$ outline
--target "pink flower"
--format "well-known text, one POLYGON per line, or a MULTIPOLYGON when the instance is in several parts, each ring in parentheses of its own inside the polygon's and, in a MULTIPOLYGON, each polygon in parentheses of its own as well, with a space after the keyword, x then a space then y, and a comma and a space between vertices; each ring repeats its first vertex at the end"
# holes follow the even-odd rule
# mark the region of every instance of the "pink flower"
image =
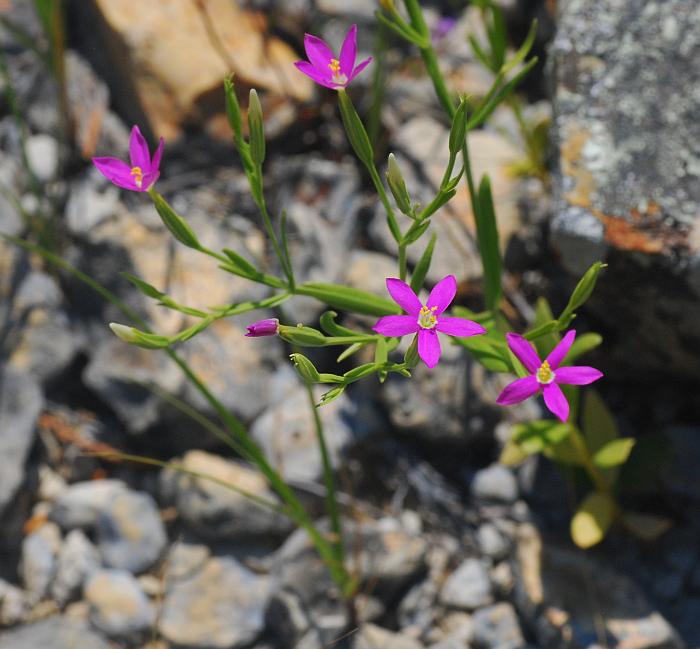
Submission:
POLYGON ((308 61, 298 61, 294 64, 300 71, 308 76, 317 83, 326 87, 334 89, 344 88, 371 62, 372 58, 368 58, 355 66, 357 54, 357 25, 352 25, 345 38, 338 59, 326 42, 315 36, 305 33, 304 44, 308 61))
POLYGON ((251 337, 273 336, 278 334, 279 320, 275 318, 267 319, 259 321, 247 326, 247 332, 244 336, 251 337))
POLYGON ((509 405, 521 402, 542 389, 545 403, 548 409, 563 422, 567 421, 569 414, 569 405, 559 385, 560 384, 584 385, 589 384, 601 378, 604 374, 593 367, 583 366, 559 367, 573 344, 576 334, 575 330, 570 329, 542 363, 532 344, 520 335, 512 333, 506 335, 508 346, 531 374, 531 376, 519 379, 506 386, 497 399, 499 405, 509 405))
POLYGON ((441 332, 449 335, 463 337, 487 333, 482 326, 472 321, 456 317, 441 317, 443 313, 454 299, 457 288, 455 276, 449 275, 435 285, 424 307, 412 289, 404 282, 395 278, 387 278, 386 282, 387 288, 392 298, 408 315, 382 316, 372 330, 386 336, 397 337, 418 332, 418 355, 430 369, 438 363, 441 353, 441 347, 437 332, 441 332))
POLYGON ((150 155, 149 147, 138 126, 134 125, 131 132, 129 148, 130 152, 130 165, 120 159, 109 157, 96 157, 91 160, 101 173, 114 184, 125 189, 140 192, 148 191, 154 185, 160 174, 159 170, 164 144, 162 137, 152 159, 150 155))

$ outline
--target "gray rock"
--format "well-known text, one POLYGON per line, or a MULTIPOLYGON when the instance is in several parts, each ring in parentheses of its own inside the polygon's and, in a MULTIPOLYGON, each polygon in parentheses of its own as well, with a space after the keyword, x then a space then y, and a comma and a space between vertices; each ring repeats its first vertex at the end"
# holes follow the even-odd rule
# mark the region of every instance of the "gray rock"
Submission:
POLYGON ((62 492, 54 503, 50 513, 50 518, 67 531, 76 528, 87 529, 94 528, 101 512, 107 511, 113 499, 118 495, 127 491, 126 485, 118 480, 109 479, 74 483, 62 492))
POLYGON ((632 375, 656 369, 667 374, 695 376, 700 349, 700 336, 695 325, 700 317, 698 233, 700 193, 700 123, 695 114, 698 97, 687 91, 700 83, 697 61, 700 56, 700 8, 695 0, 644 1, 639 3, 573 0, 560 7, 557 35, 550 49, 555 84, 553 135, 559 154, 559 172, 553 176, 558 203, 550 237, 565 267, 577 276, 592 260, 601 258, 610 264, 589 305, 609 327, 621 333, 634 329, 640 335, 624 336, 610 352, 609 363, 632 375), (663 110, 659 111, 658 96, 663 93, 663 110))
POLYGON ((19 570, 25 590, 30 594, 34 601, 38 601, 44 598, 54 577, 57 567, 57 555, 61 546, 61 534, 58 526, 53 523, 46 523, 36 531, 30 534, 23 540, 21 550, 21 558, 19 570))
POLYGON ((110 649, 110 644, 94 632, 81 620, 65 616, 55 616, 24 626, 0 632, 0 649, 36 649, 40 647, 55 649, 97 649, 110 649))
POLYGON ((463 612, 451 612, 444 616, 440 621, 440 627, 429 633, 429 636, 437 635, 440 639, 436 642, 429 644, 428 649, 463 649, 470 646, 473 639, 474 631, 474 626, 472 616, 463 612))
POLYGON ((437 614, 435 604, 438 598, 439 590, 434 579, 428 578, 412 587, 401 601, 398 607, 397 616, 401 628, 411 627, 416 628, 425 634, 433 623, 437 614))
POLYGON ((494 464, 479 471, 475 474, 471 484, 471 493, 473 498, 477 499, 507 503, 514 503, 518 496, 517 480, 511 471, 504 466, 499 464, 494 464))
POLYGON ((352 649, 375 649, 379 647, 383 649, 422 649, 423 645, 415 639, 405 634, 393 632, 373 624, 366 623, 362 625, 353 637, 352 644, 352 649))
POLYGON ((222 557, 208 559, 200 570, 182 578, 168 579, 162 613, 159 622, 159 632, 174 645, 211 649, 235 649, 251 644, 263 629, 265 612, 269 595, 269 578, 255 575, 232 558, 222 557))
POLYGON ((98 170, 92 166, 72 187, 65 210, 66 225, 73 234, 82 235, 89 231, 94 227, 115 214, 119 206, 119 190, 109 182, 105 182, 98 170))
POLYGON ((157 505, 148 494, 131 491, 125 491, 115 495, 107 508, 101 512, 97 519, 96 527, 98 547, 104 563, 109 567, 139 573, 149 568, 158 560, 166 546, 167 538, 157 505))
MULTIPOLYGON (((304 636, 311 626, 310 621, 303 607, 299 596, 288 591, 281 590, 273 593, 270 599, 266 613, 266 627, 272 631, 277 641, 285 647, 296 648, 299 644, 300 639, 304 636)), ((305 642, 311 644, 311 636, 305 642)))
POLYGON ((585 646, 599 636, 601 619, 606 631, 620 645, 646 648, 681 649, 685 645, 666 619, 654 607, 640 588, 631 578, 616 571, 608 564, 591 556, 549 543, 545 544, 535 527, 524 523, 519 529, 514 596, 518 609, 534 630, 539 643, 556 645, 567 638, 585 646), (549 610, 565 611, 565 618, 557 621, 542 612, 549 610), (591 589, 590 597, 581 598, 580 583, 588 583, 591 589))
POLYGON ((339 0, 317 0, 317 8, 321 13, 331 15, 336 15, 344 17, 351 16, 358 16, 365 19, 371 19, 374 15, 376 6, 373 0, 358 0, 350 5, 339 0))
POLYGON ((100 570, 92 575, 85 584, 84 595, 90 609, 90 622, 97 629, 111 638, 135 640, 144 635, 153 627, 156 617, 155 611, 135 578, 128 572, 117 570, 100 570))
POLYGON ((55 577, 51 585, 51 595, 59 605, 64 605, 79 596, 81 592, 86 579, 100 567, 100 559, 98 551, 83 532, 78 529, 70 531, 66 536, 59 552, 57 560, 57 567, 55 577))
POLYGON ((24 622, 29 618, 34 601, 32 596, 19 588, 0 578, 0 627, 8 627, 24 622))
POLYGON ((189 451, 179 464, 185 469, 201 475, 209 476, 221 482, 217 483, 172 469, 165 469, 161 475, 161 492, 176 508, 180 517, 196 532, 204 537, 216 540, 234 540, 253 537, 279 536, 292 530, 289 519, 270 509, 255 503, 249 498, 229 488, 225 484, 241 489, 277 506, 281 503, 260 473, 242 462, 230 460, 201 451, 189 451))
POLYGON ((515 610, 511 604, 503 602, 477 611, 473 614, 474 632, 474 646, 485 649, 516 649, 526 646, 515 610))
POLYGON ((26 459, 34 443, 36 420, 43 406, 43 396, 39 387, 29 375, 11 368, 0 365, 0 516, 11 501, 24 480, 26 459))
POLYGON ((447 606, 460 609, 471 610, 491 604, 493 600, 492 588, 487 570, 483 564, 478 559, 467 559, 447 578, 440 592, 440 602, 447 606))
POLYGON ((170 579, 177 580, 189 577, 200 571, 210 556, 210 552, 206 545, 178 541, 172 545, 167 555, 165 565, 165 572, 170 579))
POLYGON ((29 137, 26 142, 26 151, 29 165, 39 180, 46 183, 55 177, 58 170, 59 158, 59 148, 57 140, 50 135, 42 134, 37 134, 29 137))
MULTIPOLYGON (((270 388, 271 407, 254 422, 250 430, 252 436, 275 466, 287 480, 304 481, 315 481, 322 475, 322 464, 317 441, 313 415, 306 390, 291 366, 279 369, 270 388)), ((379 425, 372 412, 367 409, 360 410, 359 405, 344 395, 319 410, 329 451, 336 467, 344 449, 351 442, 367 437, 379 425)))
POLYGON ((498 560, 503 558, 508 555, 510 548, 510 544, 508 540, 493 523, 484 523, 478 528, 476 536, 478 545, 481 553, 493 559, 498 560))

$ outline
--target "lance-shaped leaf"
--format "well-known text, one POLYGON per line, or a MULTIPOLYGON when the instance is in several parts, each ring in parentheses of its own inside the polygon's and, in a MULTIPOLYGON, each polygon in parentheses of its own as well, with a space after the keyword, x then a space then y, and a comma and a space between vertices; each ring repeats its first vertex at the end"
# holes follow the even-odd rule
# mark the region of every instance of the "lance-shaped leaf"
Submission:
POLYGON ((197 250, 201 250, 201 246, 194 232, 187 222, 173 210, 164 198, 154 190, 150 190, 149 193, 156 209, 163 222, 177 240, 186 246, 197 250))
POLYGON ((255 89, 251 89, 249 96, 248 121, 249 128, 250 154, 252 160, 259 168, 263 164, 265 157, 265 142, 262 107, 255 89))
POLYGON ((117 323, 110 323, 109 326, 115 335, 125 342, 147 349, 162 349, 170 346, 170 340, 166 337, 141 331, 135 328, 117 323))
POLYGON ((342 89, 338 91, 339 105, 342 119, 348 139, 353 149, 358 157, 365 165, 369 167, 374 165, 374 154, 371 142, 365 128, 350 99, 346 92, 342 89))
POLYGON ((498 231, 489 177, 485 175, 480 184, 478 194, 479 207, 477 217, 477 237, 483 265, 485 290, 485 298, 487 309, 493 311, 497 310, 501 297, 501 282, 502 266, 499 245, 498 231))
POLYGON ((585 498, 573 518, 570 525, 572 539, 581 548, 588 548, 602 541, 615 519, 617 508, 616 504, 610 495, 606 493, 593 492, 585 498))
POLYGON ((597 451, 593 457, 593 463, 600 468, 609 468, 621 465, 626 461, 630 454, 635 443, 634 438, 618 438, 608 443, 597 451))
POLYGON ((296 287, 296 293, 315 298, 332 307, 352 312, 375 316, 396 315, 401 313, 401 309, 393 302, 370 293, 346 286, 328 283, 306 283, 296 287))
POLYGON ((566 307, 559 317, 560 326, 563 328, 567 327, 573 318, 576 310, 582 306, 589 298, 593 291, 599 274, 602 269, 606 267, 606 264, 599 262, 595 262, 586 272, 578 283, 573 292, 566 307))

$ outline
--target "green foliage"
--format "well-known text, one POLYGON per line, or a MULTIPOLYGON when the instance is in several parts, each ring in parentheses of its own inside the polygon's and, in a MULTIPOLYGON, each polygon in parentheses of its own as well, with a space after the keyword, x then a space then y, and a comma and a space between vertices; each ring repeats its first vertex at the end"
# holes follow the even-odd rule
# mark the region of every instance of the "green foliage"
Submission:
POLYGON ((571 535, 575 543, 582 548, 589 548, 603 540, 614 520, 617 512, 617 505, 609 494, 597 492, 593 492, 586 497, 579 507, 571 522, 571 535))
POLYGON ((499 237, 489 177, 484 176, 479 187, 478 199, 479 203, 479 209, 477 215, 477 233, 484 271, 485 295, 486 306, 488 310, 494 311, 498 308, 502 292, 501 283, 502 265, 499 244, 499 237))

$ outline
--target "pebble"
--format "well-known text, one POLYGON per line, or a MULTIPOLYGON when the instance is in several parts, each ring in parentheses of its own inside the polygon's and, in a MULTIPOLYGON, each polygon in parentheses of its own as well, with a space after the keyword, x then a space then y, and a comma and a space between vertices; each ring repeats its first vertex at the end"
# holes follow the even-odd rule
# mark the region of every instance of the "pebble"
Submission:
POLYGON ((396 633, 370 623, 364 623, 353 637, 352 644, 352 649, 376 649, 380 647, 383 649, 423 649, 423 645, 411 637, 400 633, 396 633))
POLYGON ((40 182, 47 182, 54 179, 58 170, 59 158, 59 146, 57 140, 51 136, 46 134, 37 134, 29 137, 26 142, 26 151, 29 165, 40 182))
POLYGON ((84 596, 90 607, 90 622, 98 629, 111 638, 124 639, 137 639, 153 627, 156 617, 156 612, 133 575, 126 571, 114 570, 100 570, 92 575, 85 585, 84 596))
POLYGON ((57 560, 57 567, 55 577, 51 586, 51 596, 62 606, 78 597, 81 592, 86 579, 100 568, 100 558, 98 550, 81 530, 75 529, 67 533, 59 552, 57 560))
POLYGON ((0 649, 36 649, 40 648, 53 649, 110 649, 109 643, 88 627, 84 621, 66 616, 55 616, 46 619, 0 633, 0 649))
POLYGON ((45 523, 36 531, 28 535, 22 543, 19 571, 25 589, 36 603, 45 597, 57 568, 57 555, 61 546, 61 535, 59 527, 53 523, 45 523))
POLYGON ((195 573, 185 577, 168 580, 159 627, 160 633, 168 640, 177 646, 205 647, 209 649, 237 649, 253 642, 262 631, 269 593, 269 579, 251 572, 231 557, 212 557, 195 573))
POLYGON ((495 560, 500 560, 508 555, 510 548, 510 544, 508 540, 493 523, 484 523, 477 529, 476 538, 481 553, 495 560))
POLYGON ((491 604, 493 600, 492 588, 488 573, 482 562, 476 559, 467 559, 447 578, 440 592, 440 602, 447 606, 460 609, 471 610, 491 604))
POLYGON ((499 464, 494 464, 486 468, 478 471, 474 476, 471 485, 471 493, 473 498, 483 500, 507 503, 512 503, 516 501, 518 496, 518 490, 516 478, 510 470, 499 464))
POLYGON ((515 610, 511 604, 506 602, 502 602, 492 606, 478 610, 473 614, 474 632, 474 645, 500 649, 517 649, 523 647, 525 643, 515 610))

